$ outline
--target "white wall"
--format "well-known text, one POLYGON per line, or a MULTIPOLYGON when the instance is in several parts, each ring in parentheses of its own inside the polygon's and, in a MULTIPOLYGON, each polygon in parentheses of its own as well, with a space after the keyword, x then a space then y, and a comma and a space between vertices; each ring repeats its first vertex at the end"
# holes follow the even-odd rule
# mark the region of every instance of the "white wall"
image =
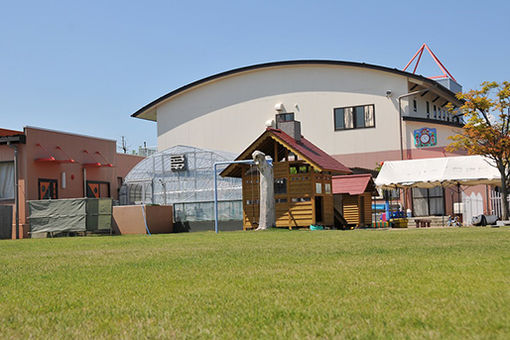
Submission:
POLYGON ((294 65, 254 70, 219 79, 192 89, 173 98, 157 108, 158 132, 158 149, 163 150, 175 145, 182 144, 205 148, 229 151, 237 153, 246 148, 265 128, 264 122, 275 117, 274 105, 280 102, 284 104, 286 111, 295 113, 295 118, 302 122, 302 134, 315 144, 330 154, 342 154, 372 151, 395 150, 399 148, 397 97, 408 91, 407 78, 387 72, 349 66, 307 65, 294 65), (375 104, 376 128, 334 131, 333 108, 360 105, 375 104), (386 90, 391 90, 393 94, 391 98, 386 98, 386 90))
MULTIPOLYGON (((462 129, 460 128, 438 124, 406 121, 404 131, 405 135, 403 139, 404 141, 404 149, 417 149, 415 145, 414 136, 414 131, 426 127, 431 128, 435 128, 437 132, 437 145, 433 146, 436 148, 441 147, 446 147, 453 142, 448 138, 462 132, 462 129)), ((422 148, 425 150, 428 148, 422 148)))

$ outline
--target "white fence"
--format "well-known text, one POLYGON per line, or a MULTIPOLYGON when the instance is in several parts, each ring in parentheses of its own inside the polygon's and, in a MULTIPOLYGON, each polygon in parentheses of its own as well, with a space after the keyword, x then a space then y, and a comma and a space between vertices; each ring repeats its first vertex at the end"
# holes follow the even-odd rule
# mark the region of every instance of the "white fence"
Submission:
POLYGON ((472 192, 469 196, 462 192, 463 220, 463 225, 472 225, 472 217, 478 215, 483 214, 483 198, 481 194, 472 192))
MULTIPOLYGON (((502 199, 502 195, 501 193, 494 190, 491 190, 490 195, 490 213, 493 215, 497 215, 500 219, 502 216, 502 202, 501 197, 502 199)), ((510 194, 507 198, 510 204, 510 194)))

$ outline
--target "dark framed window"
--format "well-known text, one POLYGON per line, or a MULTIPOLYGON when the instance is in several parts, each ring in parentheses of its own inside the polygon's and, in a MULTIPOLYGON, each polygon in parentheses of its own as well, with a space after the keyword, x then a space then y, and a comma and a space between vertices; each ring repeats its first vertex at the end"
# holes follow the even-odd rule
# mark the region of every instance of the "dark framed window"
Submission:
POLYGON ((294 113, 292 112, 288 112, 290 113, 284 113, 276 114, 276 121, 277 123, 284 122, 294 121, 294 113))
POLYGON ((430 116, 430 104, 427 100, 426 104, 426 108, 427 118, 431 117, 430 116))
POLYGON ((436 187, 432 188, 412 188, 413 208, 413 212, 414 216, 440 216, 444 214, 444 189, 441 187, 436 187))
POLYGON ((385 190, 383 191, 383 195, 384 199, 388 200, 392 200, 399 199, 400 197, 400 189, 393 189, 389 190, 385 190))
POLYGON ((39 196, 39 200, 48 199, 57 199, 58 197, 58 181, 55 179, 40 179, 38 180, 39 196))
POLYGON ((286 194, 287 192, 287 179, 285 178, 276 178, 274 182, 274 193, 277 194, 286 194))
POLYGON ((435 104, 433 107, 434 118, 437 119, 437 108, 435 104))
POLYGON ((87 181, 86 184, 87 190, 86 197, 89 198, 106 198, 111 197, 110 194, 110 183, 108 182, 96 181, 87 181))
POLYGON ((413 111, 416 112, 417 112, 417 102, 414 98, 413 103, 413 111))
POLYGON ((375 127, 375 107, 374 103, 369 105, 355 106, 351 107, 335 108, 334 111, 334 123, 335 131, 342 130, 352 129, 367 128, 375 127))

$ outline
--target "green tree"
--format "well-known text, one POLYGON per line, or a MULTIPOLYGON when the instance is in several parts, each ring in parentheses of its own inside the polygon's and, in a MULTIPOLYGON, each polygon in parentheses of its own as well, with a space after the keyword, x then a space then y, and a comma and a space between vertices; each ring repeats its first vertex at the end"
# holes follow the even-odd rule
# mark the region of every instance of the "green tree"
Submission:
POLYGON ((462 100, 464 104, 459 108, 460 112, 467 120, 465 125, 461 134, 451 137, 452 143, 448 146, 449 150, 457 150, 464 149, 470 154, 483 155, 493 160, 501 176, 502 202, 502 215, 503 219, 509 219, 509 204, 507 198, 510 192, 510 82, 505 81, 501 83, 493 82, 483 82, 480 89, 458 94, 457 97, 462 100))

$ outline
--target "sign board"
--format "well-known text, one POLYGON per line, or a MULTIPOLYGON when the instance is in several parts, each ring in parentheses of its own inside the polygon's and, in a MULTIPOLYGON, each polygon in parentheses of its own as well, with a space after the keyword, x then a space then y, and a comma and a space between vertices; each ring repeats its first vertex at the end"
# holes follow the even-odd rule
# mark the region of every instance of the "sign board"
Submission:
POLYGON ((429 128, 425 127, 420 129, 414 130, 414 137, 415 145, 418 149, 419 148, 429 147, 437 145, 437 130, 434 128, 429 128))

